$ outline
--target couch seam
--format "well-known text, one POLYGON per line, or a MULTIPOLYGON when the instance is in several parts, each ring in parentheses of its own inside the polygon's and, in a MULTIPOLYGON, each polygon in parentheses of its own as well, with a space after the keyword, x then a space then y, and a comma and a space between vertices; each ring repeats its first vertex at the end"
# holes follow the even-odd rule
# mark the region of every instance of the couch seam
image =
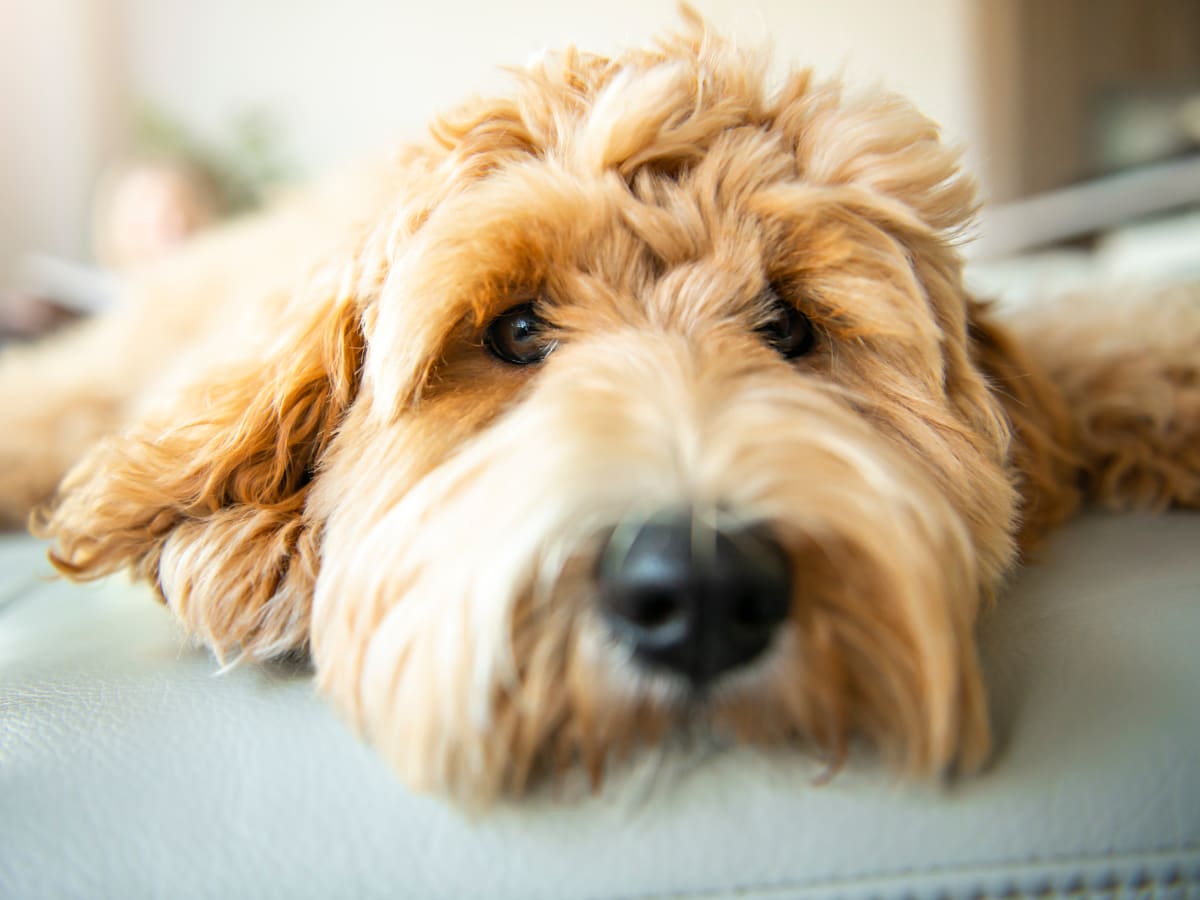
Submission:
MULTIPOLYGON (((1126 883, 1140 890, 1150 887, 1172 888, 1191 883, 1200 885, 1200 843, 1190 843, 1171 850, 1150 850, 1143 853, 1116 853, 1021 862, 1015 860, 987 866, 935 866, 927 869, 909 868, 879 874, 806 881, 792 879, 754 884, 733 884, 720 888, 703 888, 697 891, 677 890, 596 896, 598 900, 698 900, 734 895, 752 900, 755 895, 792 890, 810 891, 823 888, 833 891, 913 876, 925 878, 947 877, 1000 876, 1029 869, 1029 874, 1046 879, 1056 873, 1036 871, 1040 867, 1068 868, 1099 864, 1149 866, 1162 862, 1174 867, 1165 873, 1170 876, 1165 882, 1154 876, 1133 880, 1140 872, 1135 868, 1123 877, 1118 873, 1105 878, 1102 885, 1091 885, 1076 874, 1066 893, 1083 897, 1088 891, 1103 890, 1112 891, 1126 883), (1196 854, 1193 860, 1187 860, 1187 854, 1196 854)), ((980 886, 968 891, 971 900, 1020 900, 1025 897, 1052 897, 1058 895, 1053 888, 1023 889, 1014 885, 995 891, 980 886)), ((896 896, 911 897, 912 893, 901 888, 896 896)))

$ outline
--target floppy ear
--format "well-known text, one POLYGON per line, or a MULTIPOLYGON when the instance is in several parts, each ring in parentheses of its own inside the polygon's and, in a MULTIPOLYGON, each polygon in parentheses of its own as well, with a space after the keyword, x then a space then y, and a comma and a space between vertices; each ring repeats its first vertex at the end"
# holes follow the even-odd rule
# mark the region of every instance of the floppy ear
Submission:
POLYGON ((265 354, 191 384, 168 408, 95 447, 64 479, 54 502, 34 514, 34 532, 55 539, 50 558, 60 570, 76 579, 94 579, 128 566, 151 583, 186 625, 222 655, 235 650, 254 657, 276 656, 307 647, 309 600, 318 565, 319 523, 310 521, 304 511, 309 485, 338 423, 356 394, 364 343, 354 302, 330 300, 294 324, 265 354))
POLYGON ((1018 544, 1023 553, 1034 549, 1049 531, 1066 520, 1079 509, 1083 498, 1079 483, 1082 462, 1075 451, 1076 440, 1068 407, 1057 385, 1008 330, 993 320, 985 303, 968 299, 968 352, 1006 413, 1013 434, 1009 462, 1015 472, 1021 499, 1021 517, 1018 544))

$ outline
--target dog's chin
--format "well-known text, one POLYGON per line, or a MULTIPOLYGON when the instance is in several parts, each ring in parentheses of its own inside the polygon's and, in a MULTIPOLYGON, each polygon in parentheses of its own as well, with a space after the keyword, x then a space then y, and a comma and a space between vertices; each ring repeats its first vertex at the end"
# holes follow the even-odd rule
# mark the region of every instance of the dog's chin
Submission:
MULTIPOLYGON (((545 379, 519 404, 450 455, 373 521, 332 520, 325 537, 326 561, 317 585, 313 648, 321 686, 414 787, 452 794, 470 806, 523 791, 535 781, 582 768, 596 784, 616 762, 695 723, 742 744, 800 741, 834 764, 852 737, 862 735, 912 773, 978 764, 987 747, 987 724, 972 634, 981 588, 969 529, 928 475, 819 384, 805 390, 766 371, 718 381, 742 389, 707 412, 680 392, 697 381, 695 369, 672 373, 659 347, 649 383, 630 383, 637 359, 627 353, 607 371, 595 360, 584 361, 586 376, 545 379), (648 665, 607 625, 597 606, 597 560, 615 524, 682 504, 726 513, 768 527, 783 547, 793 573, 790 613, 764 651, 698 690, 676 675, 648 665), (598 392, 639 401, 615 403, 598 392), (674 398, 653 410, 651 398, 674 398)), ((371 490, 371 473, 358 472, 361 491, 371 490)))

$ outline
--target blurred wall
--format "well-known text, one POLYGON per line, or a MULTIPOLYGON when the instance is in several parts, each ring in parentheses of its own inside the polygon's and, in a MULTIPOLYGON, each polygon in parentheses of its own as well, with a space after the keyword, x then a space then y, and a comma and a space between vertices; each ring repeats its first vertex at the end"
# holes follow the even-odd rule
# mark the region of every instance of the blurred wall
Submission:
POLYGON ((118 97, 123 92, 119 70, 116 8, 109 0, 0 0, 0 278, 12 277, 15 258, 22 252, 37 250, 71 256, 82 252, 87 242, 90 190, 105 154, 113 146, 124 119, 118 97))
POLYGON ((1200 2, 1193 0, 979 0, 976 31, 980 62, 978 107, 988 115, 976 140, 989 149, 987 173, 993 194, 1003 198, 1025 196, 1188 152, 1200 139, 1185 132, 1184 105, 1200 102, 1200 2))
MULTIPOLYGON (((499 64, 520 64, 539 49, 571 43, 608 52, 636 43, 677 22, 674 0, 607 0, 589 5, 552 0, 409 2, 385 0, 206 0, 118 0, 124 14, 129 88, 165 106, 185 112, 196 124, 216 128, 240 107, 253 102, 280 111, 304 161, 322 165, 403 134, 418 133, 433 112, 495 82, 499 64)), ((969 131, 969 100, 964 75, 968 52, 963 43, 965 0, 701 0, 697 5, 706 16, 750 41, 773 40, 779 57, 833 71, 844 63, 860 79, 881 79, 907 92, 962 135, 969 131)))
MULTIPOLYGON (((0 267, 20 251, 38 248, 73 256, 86 255, 86 214, 90 185, 102 161, 121 149, 132 100, 150 100, 206 135, 221 135, 236 115, 253 107, 267 109, 282 125, 289 155, 304 169, 315 169, 375 148, 403 135, 419 135, 432 112, 495 83, 498 64, 520 64, 537 50, 570 42, 605 52, 636 43, 677 21, 675 0, 614 0, 585 4, 548 0, 448 0, 420 3, 392 0, 1 0, 5 22, 0 45, 0 98, 6 127, 0 200, 0 267)), ((699 11, 748 42, 773 41, 780 63, 811 65, 828 74, 843 70, 856 82, 880 81, 909 95, 944 125, 953 138, 977 145, 970 0, 695 0, 699 11)))

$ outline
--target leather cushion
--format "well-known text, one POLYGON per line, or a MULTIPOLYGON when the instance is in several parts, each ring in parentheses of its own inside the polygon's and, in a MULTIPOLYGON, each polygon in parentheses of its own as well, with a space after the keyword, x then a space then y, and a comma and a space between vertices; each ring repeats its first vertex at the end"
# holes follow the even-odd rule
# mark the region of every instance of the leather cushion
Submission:
POLYGON ((1043 565, 1027 569, 982 626, 1001 750, 989 772, 954 785, 903 785, 863 760, 818 788, 813 764, 791 754, 692 751, 650 756, 598 795, 571 800, 544 795, 473 819, 437 799, 409 793, 315 695, 305 674, 250 666, 220 674, 210 656, 183 644, 168 614, 146 591, 116 579, 83 588, 44 579, 43 548, 28 537, 0 539, 0 897, 492 897, 496 898, 805 897, 1200 897, 1200 516, 1174 514, 1161 518, 1092 516, 1073 525, 1049 547, 1043 565))

